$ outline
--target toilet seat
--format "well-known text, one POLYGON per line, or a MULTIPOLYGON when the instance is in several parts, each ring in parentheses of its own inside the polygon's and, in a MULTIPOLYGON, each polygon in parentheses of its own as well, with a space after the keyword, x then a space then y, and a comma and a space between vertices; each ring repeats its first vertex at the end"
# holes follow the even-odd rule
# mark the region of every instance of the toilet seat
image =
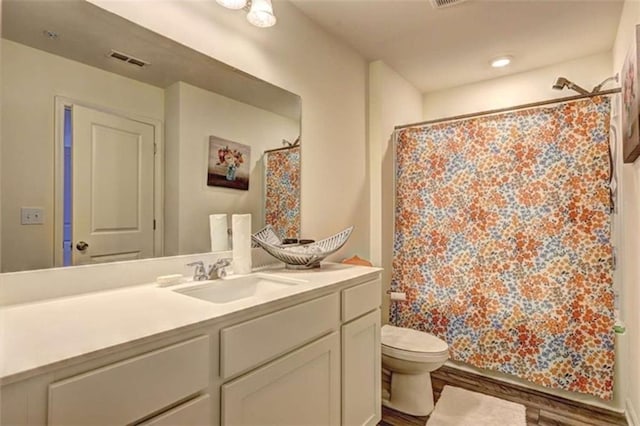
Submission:
POLYGON ((420 362, 439 362, 447 359, 449 355, 447 343, 433 335, 415 330, 388 325, 384 325, 381 330, 381 344, 382 354, 395 358, 409 361, 420 362))

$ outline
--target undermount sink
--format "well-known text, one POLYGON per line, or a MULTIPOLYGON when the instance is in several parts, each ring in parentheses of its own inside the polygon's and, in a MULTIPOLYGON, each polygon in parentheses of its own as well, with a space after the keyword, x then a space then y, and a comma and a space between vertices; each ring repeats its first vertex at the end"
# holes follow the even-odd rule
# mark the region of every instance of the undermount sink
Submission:
POLYGON ((192 297, 219 304, 227 303, 247 298, 263 296, 276 291, 288 288, 297 285, 307 283, 307 281, 292 278, 275 276, 264 274, 253 274, 251 275, 206 281, 202 282, 190 287, 173 291, 192 297))

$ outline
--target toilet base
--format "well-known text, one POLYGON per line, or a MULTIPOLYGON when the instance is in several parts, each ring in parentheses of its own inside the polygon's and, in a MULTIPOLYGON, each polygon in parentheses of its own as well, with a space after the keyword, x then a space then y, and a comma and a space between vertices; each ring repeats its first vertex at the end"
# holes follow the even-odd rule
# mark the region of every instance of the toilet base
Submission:
POLYGON ((390 399, 382 399, 382 405, 404 413, 416 416, 425 416, 430 414, 434 408, 433 392, 430 374, 429 372, 418 374, 404 374, 391 372, 391 384, 390 399))

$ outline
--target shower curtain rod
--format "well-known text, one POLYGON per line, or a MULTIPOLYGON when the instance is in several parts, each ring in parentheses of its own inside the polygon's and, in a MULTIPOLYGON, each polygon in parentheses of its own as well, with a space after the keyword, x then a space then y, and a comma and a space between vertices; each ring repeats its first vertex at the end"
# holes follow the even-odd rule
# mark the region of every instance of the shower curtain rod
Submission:
POLYGON ((499 113, 512 111, 558 103, 589 98, 596 96, 601 96, 619 93, 621 92, 621 88, 613 88, 615 89, 606 90, 595 93, 553 99, 504 108, 466 114, 443 118, 408 124, 395 126, 393 132, 407 128, 418 126, 471 118, 499 113))
POLYGON ((282 147, 268 150, 265 150, 264 153, 270 153, 280 151, 287 150, 300 147, 299 143, 298 145, 282 147))

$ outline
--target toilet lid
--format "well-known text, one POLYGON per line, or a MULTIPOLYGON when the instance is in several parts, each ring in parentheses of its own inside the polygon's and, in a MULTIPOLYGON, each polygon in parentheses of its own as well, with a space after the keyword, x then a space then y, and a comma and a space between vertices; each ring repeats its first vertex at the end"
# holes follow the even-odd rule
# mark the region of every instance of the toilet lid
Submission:
POLYGON ((382 345, 404 351, 428 353, 443 353, 448 351, 448 346, 446 342, 430 334, 412 329, 397 327, 389 325, 384 325, 381 330, 381 341, 382 345))

